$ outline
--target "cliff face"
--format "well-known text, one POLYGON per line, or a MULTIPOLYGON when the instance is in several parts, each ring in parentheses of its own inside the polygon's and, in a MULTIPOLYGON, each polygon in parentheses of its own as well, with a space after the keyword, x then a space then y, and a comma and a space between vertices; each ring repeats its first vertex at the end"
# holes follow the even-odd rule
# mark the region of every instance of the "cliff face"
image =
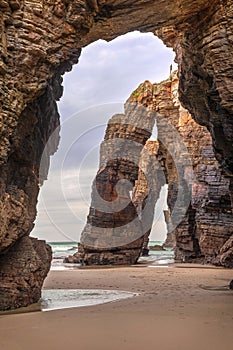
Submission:
MULTIPOLYGON (((70 70, 73 64, 77 63, 82 47, 100 38, 108 40, 132 30, 151 31, 160 36, 167 45, 171 45, 176 52, 179 65, 179 88, 182 102, 199 124, 206 125, 213 139, 215 155, 226 173, 232 179, 233 170, 232 156, 233 152, 232 97, 233 88, 232 77, 232 1, 181 0, 178 4, 172 1, 123 1, 119 0, 41 1, 7 0, 0 3, 0 90, 1 94, 0 109, 0 170, 1 174, 0 187, 1 232, 0 237, 0 252, 6 257, 16 243, 29 234, 32 228, 36 213, 35 209, 38 191, 38 167, 43 148, 49 136, 58 124, 58 117, 55 101, 61 97, 61 75, 70 70)), ((58 141, 55 139, 47 157, 55 151, 58 141)), ((45 179, 49 162, 47 158, 42 176, 45 179)), ((22 306, 29 299, 22 297, 22 306)), ((233 184, 231 184, 231 195, 233 192, 233 184)), ((48 258, 45 265, 50 263, 48 258)))
POLYGON ((100 0, 67 2, 59 0, 38 2, 39 1, 1 1, 0 8, 1 37, 0 44, 0 73, 4 79, 0 86, 2 98, 1 106, 3 121, 1 144, 1 156, 2 162, 6 160, 11 147, 9 139, 16 129, 20 115, 27 105, 44 93, 52 77, 58 86, 61 82, 60 76, 70 69, 78 60, 81 48, 100 38, 110 40, 118 36, 133 30, 149 31, 156 32, 164 41, 167 45, 171 45, 175 49, 180 68, 180 88, 182 101, 199 123, 207 125, 215 141, 215 146, 220 161, 224 162, 226 169, 232 173, 231 163, 232 151, 232 129, 229 125, 229 115, 231 111, 232 82, 231 77, 232 59, 231 55, 232 7, 231 1, 180 0, 179 4, 162 0, 156 1, 132 1, 100 0), (221 144, 220 140, 223 135, 228 144, 221 144))
POLYGON ((14 307, 26 306, 31 303, 37 301, 40 297, 41 289, 44 279, 48 273, 52 257, 50 247, 43 242, 28 237, 34 225, 34 221, 36 216, 36 208, 39 185, 46 177, 49 165, 49 156, 55 152, 58 144, 59 136, 56 131, 48 148, 48 154, 44 156, 43 167, 39 177, 39 171, 42 153, 50 135, 55 130, 59 129, 59 117, 56 106, 52 86, 49 85, 44 94, 34 102, 30 103, 20 116, 17 127, 14 133, 10 138, 11 150, 6 162, 0 167, 1 184, 0 221, 0 258, 1 262, 0 267, 0 278, 1 282, 0 295, 0 309, 6 309, 14 307))
POLYGON ((174 47, 177 53, 177 61, 179 65, 179 85, 180 99, 184 107, 190 111, 193 117, 198 123, 207 127, 211 134, 213 141, 214 148, 217 159, 223 166, 225 173, 233 174, 233 153, 232 132, 233 128, 232 113, 232 94, 233 90, 232 71, 232 28, 233 22, 232 13, 233 9, 231 1, 219 1, 217 6, 212 7, 213 11, 205 10, 196 17, 194 16, 190 22, 190 28, 186 30, 182 28, 171 26, 161 29, 157 33, 167 45, 174 47), (198 19, 198 25, 194 22, 198 19))
MULTIPOLYGON (((211 136, 206 127, 201 126, 194 121, 188 111, 181 106, 178 97, 178 79, 174 73, 168 80, 158 84, 150 85, 148 81, 138 87, 130 97, 130 101, 138 103, 156 112, 159 145, 157 153, 157 157, 164 171, 168 188, 168 205, 171 214, 170 218, 166 217, 169 233, 175 236, 175 247, 176 257, 186 261, 206 261, 219 264, 228 267, 232 267, 232 245, 233 223, 230 180, 225 177, 216 159, 213 148, 211 136), (173 214, 176 209, 181 185, 184 186, 184 194, 190 187, 190 202, 187 202, 186 213, 180 223, 176 223, 177 216, 173 214), (187 151, 185 158, 190 157, 190 163, 185 163, 181 174, 179 170, 179 160, 176 153, 171 153, 172 147, 179 149, 179 140, 174 131, 168 130, 168 124, 173 126, 181 138, 181 140, 187 151), (191 163, 193 175, 190 182, 185 175, 190 170, 191 163)), ((158 183, 162 182, 158 178, 158 183)))

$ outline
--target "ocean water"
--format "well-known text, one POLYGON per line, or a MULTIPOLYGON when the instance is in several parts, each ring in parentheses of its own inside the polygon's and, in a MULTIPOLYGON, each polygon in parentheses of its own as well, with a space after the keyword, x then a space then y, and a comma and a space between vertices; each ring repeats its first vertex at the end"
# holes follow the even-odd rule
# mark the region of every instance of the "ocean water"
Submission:
MULTIPOLYGON (((66 308, 81 307, 101 304, 115 301, 137 296, 137 293, 115 290, 83 290, 77 289, 63 290, 61 289, 57 290, 42 290, 42 297, 40 305, 40 309, 43 311, 48 311, 66 308)), ((65 270, 76 269, 81 265, 77 264, 69 264, 63 263, 64 258, 77 252, 78 242, 49 242, 50 246, 52 247, 53 257, 51 270, 65 270)), ((169 267, 174 261, 174 255, 173 251, 169 249, 163 250, 162 249, 163 242, 159 241, 150 241, 148 246, 160 245, 162 250, 151 250, 148 257, 142 257, 140 258, 137 266, 143 265, 146 267, 169 267)))
POLYGON ((73 289, 54 289, 52 290, 42 290, 42 297, 40 306, 42 311, 49 311, 69 308, 78 307, 90 306, 107 303, 120 300, 125 299, 139 295, 138 293, 129 292, 125 291, 111 290, 95 290, 73 289))
POLYGON ((66 256, 74 254, 76 251, 77 253, 78 242, 49 242, 47 243, 51 246, 53 254, 53 258, 65 258, 66 256))
MULTIPOLYGON (((64 270, 68 269, 77 268, 80 264, 69 264, 63 263, 64 258, 77 252, 78 242, 48 242, 52 249, 53 255, 51 270, 64 270)), ((150 267, 157 266, 166 266, 170 264, 174 263, 174 252, 170 249, 163 250, 162 249, 157 251, 150 250, 148 257, 141 257, 139 260, 139 264, 146 264, 152 266, 150 267)), ((150 241, 149 246, 159 245, 162 247, 164 241, 150 241)))
POLYGON ((75 266, 76 268, 78 264, 72 265, 74 264, 67 264, 63 263, 64 258, 70 255, 71 255, 75 254, 78 250, 78 242, 71 241, 73 242, 67 241, 69 242, 47 242, 51 247, 52 248, 53 260, 52 258, 51 270, 62 270, 71 269, 75 266))
POLYGON ((162 249, 162 245, 164 244, 164 241, 149 241, 149 247, 152 246, 156 245, 161 246, 161 250, 155 250, 157 251, 151 250, 149 252, 149 256, 147 257, 140 257, 139 261, 137 262, 140 264, 145 264, 149 266, 147 267, 170 267, 168 266, 174 263, 174 251, 171 249, 166 248, 166 250, 162 249))

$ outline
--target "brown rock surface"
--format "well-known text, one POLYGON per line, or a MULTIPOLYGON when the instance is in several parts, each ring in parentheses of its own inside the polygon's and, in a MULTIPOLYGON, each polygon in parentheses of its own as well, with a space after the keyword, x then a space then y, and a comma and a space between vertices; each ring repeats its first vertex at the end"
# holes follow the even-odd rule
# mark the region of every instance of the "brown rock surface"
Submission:
POLYGON ((132 94, 128 102, 133 103, 132 107, 127 106, 125 115, 115 116, 110 120, 101 149, 101 165, 93 186, 92 203, 86 226, 83 231, 81 240, 82 244, 76 257, 87 264, 120 264, 135 263, 140 255, 140 249, 145 255, 154 214, 154 208, 163 185, 168 182, 168 204, 170 215, 166 215, 168 231, 174 241, 176 258, 185 261, 202 261, 214 263, 227 267, 231 267, 232 261, 232 248, 233 220, 230 196, 230 181, 224 177, 214 154, 211 137, 207 129, 194 121, 188 111, 181 107, 178 97, 178 79, 175 72, 169 79, 159 84, 152 84, 147 81, 139 86, 132 94), (121 200, 125 210, 110 215, 95 209, 98 202, 95 198, 95 185, 99 195, 107 200, 111 201, 116 199, 115 187, 118 181, 123 178, 129 180, 134 187, 133 192, 132 203, 128 204, 130 194, 124 192, 121 200), (158 141, 147 141, 144 147, 141 146, 149 136, 148 132, 156 121, 158 129, 158 141), (148 131, 133 126, 141 120, 148 120, 147 113, 150 118, 148 131), (133 226, 125 230, 125 226, 137 216, 137 228, 133 226), (130 138, 130 143, 123 143, 116 147, 116 141, 130 138), (109 250, 103 245, 107 242, 108 246, 116 245, 109 250), (130 238, 133 233, 137 235, 138 240, 130 238), (129 239, 128 244, 123 245, 123 235, 125 240, 129 239), (122 164, 122 157, 124 151, 127 155, 122 164), (136 109, 137 105, 143 105, 145 109, 136 109), (136 159, 137 167, 129 160, 136 159), (139 142, 139 146, 131 143, 132 140, 139 142), (122 230, 116 234, 116 227, 122 230))
POLYGON ((158 113, 156 118, 158 127, 158 137, 160 145, 158 151, 158 158, 164 170, 168 187, 168 205, 172 217, 167 219, 168 232, 175 236, 176 257, 183 260, 202 260, 216 263, 216 257, 219 264, 228 267, 232 264, 232 251, 233 219, 230 195, 230 180, 223 176, 222 170, 219 166, 214 154, 211 137, 207 129, 197 124, 192 118, 188 111, 181 107, 178 98, 178 81, 175 72, 169 79, 159 84, 149 85, 148 81, 138 87, 130 97, 130 101, 137 102, 158 113), (168 131, 169 122, 173 125, 179 134, 188 154, 183 159, 189 157, 191 161, 194 177, 190 184, 183 177, 190 172, 190 164, 186 163, 180 173, 179 168, 179 160, 177 163, 177 152, 171 154, 172 146, 176 145, 177 150, 179 151, 177 136, 168 131), (182 210, 183 200, 177 212, 177 202, 180 184, 183 186, 183 195, 191 185, 190 200, 186 208, 187 212, 180 223, 176 223, 178 211, 182 210))
POLYGON ((230 115, 232 111, 231 99, 233 86, 231 76, 232 66, 231 43, 232 21, 232 2, 228 0, 224 1, 182 0, 179 3, 161 0, 157 1, 129 1, 116 0, 63 2, 55 0, 42 2, 24 1, 13 2, 9 0, 2 2, 0 6, 1 34, 0 46, 1 50, 1 74, 4 79, 0 87, 3 98, 1 106, 3 121, 2 131, 4 136, 1 140, 1 162, 7 159, 7 155, 11 151, 10 137, 15 132, 18 122, 18 118, 28 103, 34 100, 44 92, 51 78, 55 78, 57 85, 61 84, 59 75, 71 69, 72 65, 78 61, 81 48, 100 38, 110 40, 131 30, 154 31, 169 45, 173 46, 177 53, 180 75, 180 89, 182 101, 189 109, 198 122, 207 125, 213 137, 216 151, 219 159, 224 165, 228 172, 233 173, 232 165, 232 127, 230 115), (226 142, 220 142, 223 136, 226 142))
POLYGON ((50 261, 52 257, 51 248, 42 241, 29 237, 20 238, 15 245, 7 251, 7 253, 0 256, 0 264, 1 268, 0 273, 0 302, 1 310, 11 309, 25 306, 37 302, 41 296, 41 289, 45 278, 50 268, 50 261))
POLYGON ((138 178, 135 183, 133 191, 133 196, 132 200, 137 210, 137 212, 142 222, 142 227, 144 235, 142 250, 141 255, 146 257, 149 253, 149 238, 153 223, 155 206, 159 198, 160 192, 162 187, 166 182, 165 178, 158 159, 158 155, 159 145, 158 141, 154 141, 148 140, 145 145, 142 151, 140 156, 138 178))
POLYGON ((155 246, 149 246, 149 249, 153 251, 161 251, 166 250, 162 247, 164 246, 157 245, 153 245, 155 246))
MULTIPOLYGON (((182 0, 178 2, 160 0, 156 1, 109 0, 89 1, 84 0, 65 2, 59 0, 45 1, 14 1, 8 0, 0 2, 0 90, 1 94, 0 109, 0 162, 1 166, 0 195, 1 224, 0 249, 2 253, 15 244, 19 238, 29 234, 33 226, 38 190, 38 166, 44 145, 58 123, 58 116, 55 102, 61 95, 61 75, 68 71, 78 60, 81 48, 100 38, 108 40, 132 30, 155 31, 169 45, 175 49, 179 66, 180 94, 182 102, 189 110, 197 122, 207 126, 212 136, 216 157, 232 180, 233 168, 233 152, 232 95, 233 91, 232 74, 233 61, 232 56, 232 15, 233 5, 231 0, 212 1, 196 0, 182 0)), ((48 156, 56 150, 57 141, 55 139, 48 156)), ((49 162, 47 157, 43 177, 45 179, 49 162)), ((230 189, 233 198, 233 182, 230 189)))
POLYGON ((198 123, 207 127, 212 137, 215 154, 217 159, 222 165, 226 174, 232 176, 233 170, 233 144, 232 97, 233 91, 232 70, 233 66, 232 57, 232 39, 233 17, 232 18, 233 5, 231 0, 224 1, 213 1, 208 9, 202 11, 196 16, 190 17, 189 28, 185 24, 178 26, 170 26, 162 28, 156 32, 167 45, 173 47, 177 54, 176 59, 179 66, 179 86, 180 98, 183 106, 191 112, 192 116, 198 123))
POLYGON ((215 263, 217 265, 224 266, 228 268, 233 268, 233 234, 225 243, 221 249, 220 252, 217 257, 215 263))
MULTIPOLYGON (((141 106, 128 103, 125 107, 125 115, 116 115, 111 118, 106 129, 105 138, 101 145, 100 152, 100 168, 93 183, 92 190, 92 201, 86 225, 81 235, 80 243, 78 251, 75 255, 76 260, 88 265, 99 264, 115 264, 119 265, 134 264, 140 256, 144 235, 148 230, 143 227, 146 221, 139 217, 136 208, 131 198, 130 193, 138 177, 141 153, 146 142, 150 136, 154 125, 155 119, 153 112, 149 112, 141 106)), ((74 262, 74 257, 69 260, 74 262)))
MULTIPOLYGON (((34 225, 34 221, 36 216, 36 208, 39 185, 46 178, 49 165, 49 156, 56 151, 59 138, 58 133, 59 127, 59 117, 55 102, 55 96, 58 96, 60 92, 51 81, 43 95, 33 102, 28 104, 18 120, 18 125, 14 133, 10 138, 11 150, 6 162, 0 166, 0 233, 0 253, 3 254, 1 259, 7 261, 12 247, 18 246, 17 243, 21 238, 29 235, 34 225), (54 134, 47 148, 47 152, 44 154, 42 167, 40 172, 41 158, 42 154, 49 137, 54 130, 54 134)), ((42 285, 42 277, 45 278, 46 274, 34 275, 38 277, 38 284, 36 293, 31 289, 32 295, 30 298, 30 285, 24 294, 22 291, 21 299, 19 290, 16 302, 11 306, 16 307, 24 306, 28 303, 35 302, 35 296, 40 297, 39 289, 42 285)), ((47 254, 44 258, 43 262, 45 271, 47 271, 51 260, 51 255, 47 254)), ((17 276, 16 270, 19 269, 18 273, 21 274, 21 265, 15 264, 14 272, 17 276)), ((1 304, 2 298, 0 301, 0 309, 5 307, 6 303, 1 304)), ((12 290, 16 289, 16 285, 12 283, 12 290)), ((41 241, 40 245, 44 245, 44 249, 46 249, 45 243, 41 241)), ((0 276, 2 272, 2 266, 0 263, 0 276)), ((23 255, 22 243, 21 245, 21 254, 23 255)), ((9 308, 11 302, 9 298, 9 308)), ((26 269, 22 270, 26 273, 26 269)))

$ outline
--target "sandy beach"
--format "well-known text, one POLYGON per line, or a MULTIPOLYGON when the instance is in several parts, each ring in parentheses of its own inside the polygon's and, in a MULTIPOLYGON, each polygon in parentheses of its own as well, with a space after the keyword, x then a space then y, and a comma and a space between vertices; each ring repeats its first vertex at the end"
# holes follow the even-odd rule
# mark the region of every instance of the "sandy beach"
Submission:
POLYGON ((46 312, 36 312, 0 316, 0 350, 60 350, 68 348, 86 350, 118 350, 147 349, 176 350, 232 349, 233 339, 233 291, 226 288, 233 275, 231 270, 191 265, 180 265, 180 267, 148 267, 139 265, 134 267, 83 269, 64 271, 50 271, 44 285, 44 289, 98 289, 131 291, 141 294, 128 299, 89 307, 72 308, 46 312))

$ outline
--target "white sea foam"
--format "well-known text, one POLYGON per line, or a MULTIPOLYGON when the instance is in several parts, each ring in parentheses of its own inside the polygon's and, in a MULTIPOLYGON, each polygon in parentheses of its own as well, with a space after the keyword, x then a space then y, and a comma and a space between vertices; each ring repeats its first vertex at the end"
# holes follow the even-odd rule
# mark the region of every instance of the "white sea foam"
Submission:
POLYGON ((43 311, 50 311, 60 309, 79 307, 90 306, 126 299, 132 297, 139 295, 140 294, 125 291, 107 290, 93 290, 71 289, 55 289, 51 290, 42 290, 41 309, 43 311))

